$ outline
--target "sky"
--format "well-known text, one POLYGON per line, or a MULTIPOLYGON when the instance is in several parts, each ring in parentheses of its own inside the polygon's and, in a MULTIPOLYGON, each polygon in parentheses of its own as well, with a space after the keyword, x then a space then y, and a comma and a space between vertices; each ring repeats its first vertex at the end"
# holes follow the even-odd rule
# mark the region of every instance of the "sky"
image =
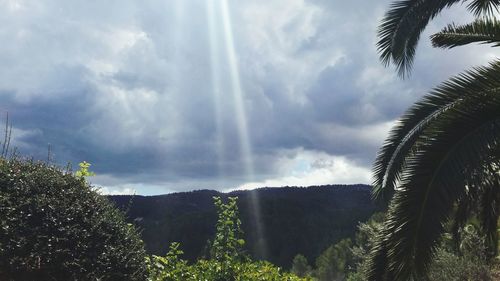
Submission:
POLYGON ((13 125, 12 143, 22 155, 46 161, 50 145, 52 163, 63 165, 88 161, 96 175, 89 179, 102 193, 151 195, 200 189, 230 190, 263 187, 371 183, 371 164, 390 129, 410 105, 442 81, 471 67, 483 65, 496 56, 489 46, 469 46, 450 50, 432 49, 428 37, 450 23, 466 23, 473 18, 460 4, 443 13, 430 24, 421 38, 412 75, 404 80, 399 78, 393 68, 382 66, 375 47, 377 26, 391 1, 287 0, 177 0, 111 1, 0 0, 0 120, 4 120, 7 112, 13 125))

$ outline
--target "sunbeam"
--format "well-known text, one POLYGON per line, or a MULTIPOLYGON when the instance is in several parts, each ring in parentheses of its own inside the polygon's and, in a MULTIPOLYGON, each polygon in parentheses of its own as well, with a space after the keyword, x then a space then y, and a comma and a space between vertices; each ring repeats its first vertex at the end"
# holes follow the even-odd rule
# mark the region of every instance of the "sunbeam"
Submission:
MULTIPOLYGON (((252 150, 250 138, 248 132, 246 112, 243 99, 244 93, 241 85, 239 68, 235 48, 234 38, 228 4, 228 0, 221 0, 221 5, 224 34, 224 38, 228 61, 231 81, 231 86, 233 97, 233 105, 236 112, 236 117, 240 142, 241 155, 244 165, 247 181, 253 180, 254 176, 254 168, 252 150)), ((252 212, 258 238, 256 247, 259 255, 263 258, 267 257, 267 247, 261 215, 261 209, 257 191, 250 192, 250 196, 253 212, 252 212)))
POLYGON ((235 111, 240 143, 241 154, 244 165, 247 180, 251 180, 254 176, 254 171, 252 151, 250 139, 248 134, 246 110, 245 110, 243 98, 244 94, 241 85, 239 68, 234 43, 232 27, 227 0, 221 1, 222 16, 224 32, 224 38, 230 74, 232 95, 233 95, 233 104, 235 111))

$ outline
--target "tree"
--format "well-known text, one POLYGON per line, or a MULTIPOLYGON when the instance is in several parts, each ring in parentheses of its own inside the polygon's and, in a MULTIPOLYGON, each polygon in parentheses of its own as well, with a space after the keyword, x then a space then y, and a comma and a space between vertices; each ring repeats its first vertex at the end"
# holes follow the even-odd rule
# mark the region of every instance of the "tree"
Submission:
POLYGON ((459 241, 459 249, 453 246, 454 243, 445 243, 450 238, 444 240, 438 248, 434 259, 429 269, 429 280, 441 280, 458 281, 463 280, 490 281, 494 280, 491 275, 491 271, 487 262, 487 258, 485 255, 485 240, 478 232, 473 225, 468 225, 461 230, 462 234, 459 241))
MULTIPOLYGON (((444 228, 444 223, 452 216, 456 234, 471 215, 476 214, 480 220, 482 231, 487 235, 490 249, 496 252, 498 239, 497 226, 500 202, 500 61, 496 60, 486 67, 480 67, 459 75, 442 84, 409 109, 393 129, 377 157, 374 166, 374 197, 389 202, 383 229, 379 235, 371 254, 368 280, 419 280, 424 279, 444 228)), ((500 4, 498 0, 402 0, 394 3, 380 24, 378 48, 384 64, 394 63, 402 77, 410 72, 419 36, 429 21, 446 8, 460 2, 468 2, 468 8, 477 16, 483 14, 490 15, 463 26, 450 25, 431 37, 435 47, 450 48, 475 42, 492 43, 496 46, 500 43, 500 24, 491 14, 500 4)))
POLYGON ((294 258, 293 260, 291 272, 299 277, 304 277, 308 275, 311 271, 311 267, 308 263, 307 259, 302 255, 301 254, 297 254, 294 258))
POLYGON ((350 247, 351 247, 352 243, 350 239, 344 239, 326 249, 317 259, 316 262, 316 270, 315 275, 319 281, 337 281, 344 280, 346 276, 346 272, 350 270, 349 266, 353 264, 353 258, 350 247))
POLYGON ((144 246, 135 228, 125 222, 123 214, 118 210, 103 196, 97 193, 85 180, 59 168, 39 162, 0 158, 0 280, 145 280, 147 273, 144 246))
POLYGON ((214 204, 216 205, 218 216, 218 220, 216 226, 216 234, 210 250, 211 258, 220 262, 230 262, 234 260, 242 260, 242 248, 245 242, 241 237, 243 233, 241 229, 241 222, 239 218, 237 202, 237 197, 229 197, 227 205, 223 203, 220 197, 214 197, 214 204))

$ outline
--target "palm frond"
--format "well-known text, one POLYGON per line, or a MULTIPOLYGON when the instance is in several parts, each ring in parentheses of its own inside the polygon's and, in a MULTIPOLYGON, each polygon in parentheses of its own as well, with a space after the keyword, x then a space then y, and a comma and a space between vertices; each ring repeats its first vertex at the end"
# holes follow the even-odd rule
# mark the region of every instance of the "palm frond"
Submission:
POLYGON ((385 15, 379 26, 378 33, 379 40, 377 46, 382 62, 387 65, 392 62, 396 65, 399 75, 403 77, 411 71, 417 43, 421 33, 425 28, 430 20, 445 8, 452 6, 454 4, 461 2, 461 0, 400 0, 392 4, 389 10, 385 15))
POLYGON ((393 194, 395 186, 400 179, 401 173, 404 169, 405 165, 405 158, 415 146, 414 145, 421 132, 434 120, 440 115, 455 104, 461 101, 464 94, 458 91, 456 92, 450 92, 445 95, 438 93, 425 99, 414 106, 401 118, 396 126, 391 131, 387 140, 385 141, 384 145, 378 154, 373 166, 374 179, 373 182, 373 198, 379 200, 389 200, 393 194))
MULTIPOLYGON (((466 192, 466 183, 472 180, 475 174, 467 171, 475 171, 489 160, 488 156, 498 147, 500 138, 500 63, 496 62, 485 68, 480 68, 450 80, 423 101, 458 90, 465 93, 460 101, 442 112, 419 133, 413 145, 414 149, 405 158, 405 169, 400 175, 400 183, 390 203, 385 226, 383 247, 375 248, 371 256, 382 260, 385 251, 386 265, 385 272, 376 267, 370 269, 369 280, 388 280, 383 276, 389 274, 393 280, 421 280, 426 272, 439 238, 443 230, 443 225, 450 215, 454 205, 466 192)), ((378 262, 372 261, 371 266, 377 266, 378 262)))
POLYGON ((486 154, 491 144, 500 137, 500 129, 491 131, 491 122, 474 129, 471 125, 472 132, 468 137, 460 139, 458 134, 444 137, 440 141, 432 140, 430 146, 410 159, 409 170, 403 177, 402 189, 396 192, 390 206, 387 220, 385 225, 388 237, 384 246, 387 250, 387 272, 393 276, 395 280, 421 280, 424 276, 430 263, 433 252, 443 231, 443 225, 447 220, 454 203, 464 192, 464 183, 468 175, 463 174, 463 165, 482 165, 481 161, 477 161, 477 153, 486 154))
POLYGON ((484 19, 479 19, 467 25, 457 26, 453 24, 449 25, 441 31, 431 36, 432 43, 434 47, 447 48, 452 48, 472 43, 493 44, 495 47, 500 45, 500 21, 494 18, 488 18, 484 19))
POLYGON ((453 78, 443 84, 408 110, 399 121, 399 122, 391 131, 388 138, 377 156, 372 169, 374 177, 373 184, 373 195, 374 199, 386 201, 390 199, 405 167, 406 157, 411 154, 411 150, 417 149, 416 142, 421 133, 433 122, 449 110, 467 102, 468 97, 475 97, 468 94, 500 88, 500 82, 495 75, 500 75, 500 62, 496 62, 491 64, 490 68, 478 68, 453 78))
POLYGON ((487 14, 491 15, 492 14, 496 11, 498 11, 498 7, 500 4, 500 0, 474 0, 466 7, 471 11, 477 16, 481 15, 482 14, 487 14))
POLYGON ((382 229, 382 231, 378 234, 372 249, 371 250, 370 255, 368 259, 368 271, 365 273, 368 281, 375 281, 392 280, 388 276, 387 268, 388 264, 387 250, 386 243, 387 243, 386 238, 389 235, 386 233, 386 229, 382 229))

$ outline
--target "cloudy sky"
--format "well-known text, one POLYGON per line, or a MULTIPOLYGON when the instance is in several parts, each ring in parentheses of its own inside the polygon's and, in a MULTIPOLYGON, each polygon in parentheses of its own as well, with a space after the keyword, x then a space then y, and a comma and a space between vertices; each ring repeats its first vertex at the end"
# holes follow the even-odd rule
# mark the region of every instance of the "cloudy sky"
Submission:
POLYGON ((0 115, 9 112, 14 127, 12 142, 22 154, 45 160, 49 143, 54 163, 62 164, 88 161, 97 175, 89 180, 105 192, 120 193, 157 194, 205 188, 223 190, 269 186, 351 183, 369 183, 371 164, 389 129, 408 106, 441 81, 470 67, 484 64, 495 55, 488 46, 474 46, 448 51, 431 48, 428 35, 451 22, 463 23, 472 19, 463 7, 457 6, 435 19, 427 29, 418 48, 414 71, 410 79, 400 80, 392 69, 383 67, 379 61, 375 46, 377 24, 391 1, 350 0, 185 0, 103 1, 0 0, 0 115))

